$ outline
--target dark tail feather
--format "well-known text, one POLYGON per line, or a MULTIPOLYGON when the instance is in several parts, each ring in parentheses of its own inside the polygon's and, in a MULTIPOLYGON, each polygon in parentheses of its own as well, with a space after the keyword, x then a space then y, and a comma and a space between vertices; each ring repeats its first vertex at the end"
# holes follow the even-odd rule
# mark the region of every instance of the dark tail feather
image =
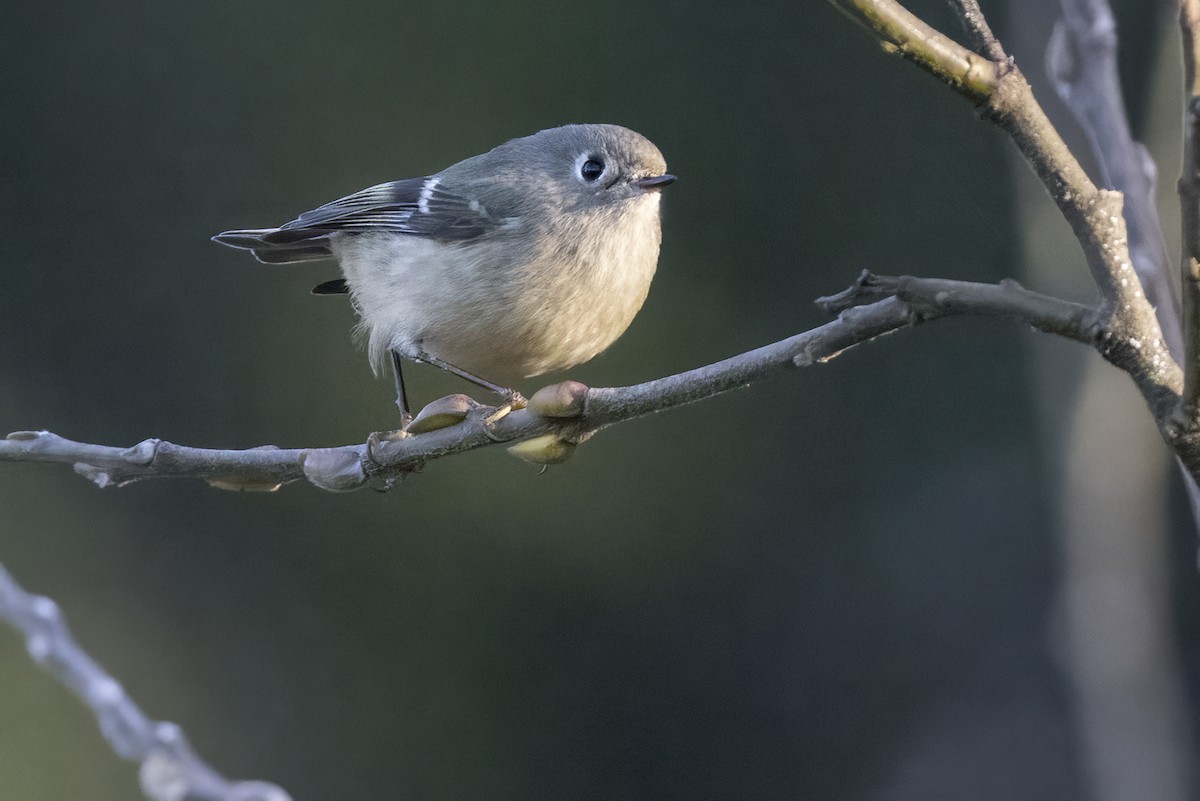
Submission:
POLYGON ((227 231, 212 237, 213 241, 232 247, 252 251, 260 263, 277 264, 329 259, 332 255, 328 239, 323 231, 284 231, 272 229, 251 229, 227 231))
POLYGON ((243 249, 250 249, 261 248, 266 244, 262 237, 276 229, 248 229, 246 230, 235 230, 223 232, 212 237, 211 240, 231 247, 243 249))

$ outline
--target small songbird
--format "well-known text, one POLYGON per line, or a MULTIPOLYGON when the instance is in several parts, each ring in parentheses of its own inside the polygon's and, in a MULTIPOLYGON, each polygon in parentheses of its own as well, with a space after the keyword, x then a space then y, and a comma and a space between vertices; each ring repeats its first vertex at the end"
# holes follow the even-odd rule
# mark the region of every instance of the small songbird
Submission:
POLYGON ((660 244, 660 190, 674 181, 658 148, 639 133, 613 124, 580 124, 554 128, 508 142, 429 176, 382 183, 310 211, 277 228, 227 231, 212 238, 219 243, 252 251, 257 259, 270 265, 336 258, 344 277, 318 285, 313 294, 350 294, 376 374, 390 358, 394 371, 398 404, 405 422, 411 417, 401 371, 401 358, 435 365, 519 404, 524 399, 509 386, 516 380, 569 368, 593 358, 623 334, 644 302, 656 268, 660 244))

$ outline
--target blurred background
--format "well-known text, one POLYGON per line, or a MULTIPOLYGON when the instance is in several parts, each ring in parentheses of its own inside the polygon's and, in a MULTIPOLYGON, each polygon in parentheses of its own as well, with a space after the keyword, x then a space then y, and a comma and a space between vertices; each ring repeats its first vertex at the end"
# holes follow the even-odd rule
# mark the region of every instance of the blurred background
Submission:
MULTIPOLYGON (((153 717, 181 723, 201 755, 228 776, 276 781, 297 799, 1178 799, 1194 797, 1200 646, 1196 532, 1162 446, 1132 386, 1087 349, 996 321, 950 320, 889 337, 822 365, 674 412, 610 428, 544 476, 497 448, 436 462, 390 491, 333 495, 299 483, 272 494, 229 494, 196 482, 155 481, 103 492, 59 465, 0 464, 0 561, 28 588, 59 600, 77 637, 153 717)), ((396 423, 390 381, 377 381, 350 336, 354 316, 343 298, 311 298, 308 288, 337 274, 332 263, 269 269, 207 240, 217 230, 277 224, 312 206, 384 180, 426 174, 513 137, 567 122, 619 122, 651 137, 681 180, 665 194, 663 259, 646 307, 617 345, 569 375, 594 386, 636 383, 723 358, 825 322, 811 299, 846 288, 860 269, 988 281, 1014 276, 1033 288, 1091 300, 1085 266, 1064 222, 1003 137, 936 81, 892 57, 826 3, 414 3, 130 3, 18 4, 6 9, 0 40, 0 211, 5 242, 0 307, 0 430, 45 428, 78 440, 125 446, 151 436, 208 447, 343 445, 396 423)), ((18 636, 0 628, 0 799, 139 798, 135 768, 112 755, 83 706, 32 665, 18 636)), ((1178 57, 1168 5, 1125 0, 1118 5, 1125 87, 1136 129, 1159 158, 1166 220, 1178 164, 1178 57)), ((1072 143, 1083 138, 1042 80, 1042 56, 1056 4, 1018 0, 983 5, 1072 143)), ((410 391, 424 401, 463 388, 429 368, 412 369, 410 391)), ((909 4, 940 29, 957 34, 941 0, 909 4)))

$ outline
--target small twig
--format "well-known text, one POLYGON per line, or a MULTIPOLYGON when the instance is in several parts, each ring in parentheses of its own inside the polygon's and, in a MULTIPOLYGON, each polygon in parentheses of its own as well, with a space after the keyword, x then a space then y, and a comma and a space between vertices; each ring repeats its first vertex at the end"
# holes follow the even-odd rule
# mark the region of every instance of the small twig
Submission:
POLYGON ((572 383, 580 394, 577 411, 557 416, 534 395, 528 407, 496 419, 496 410, 476 405, 452 425, 400 438, 372 437, 367 444, 318 449, 279 449, 219 450, 187 447, 152 439, 128 449, 79 443, 48 432, 19 432, 0 442, 0 461, 44 461, 70 464, 101 486, 117 486, 145 478, 174 477, 202 478, 219 487, 231 489, 273 489, 302 477, 325 489, 346 490, 363 487, 373 478, 388 480, 415 471, 437 458, 492 445, 528 442, 545 437, 569 443, 578 443, 603 427, 711 397, 792 368, 830 360, 848 348, 922 321, 953 315, 999 316, 1019 320, 1037 329, 1098 346, 1103 354, 1113 352, 1092 308, 1027 291, 1011 282, 995 285, 905 277, 888 279, 865 273, 850 290, 818 302, 839 318, 801 334, 711 365, 634 386, 590 389, 572 383))
POLYGON ((222 777, 195 754, 180 728, 176 724, 150 720, 128 696, 120 684, 83 651, 70 634, 59 608, 50 598, 28 594, 0 565, 0 617, 23 634, 31 657, 90 707, 99 724, 101 732, 120 758, 140 763, 139 775, 143 792, 153 801, 290 801, 290 796, 276 785, 257 781, 232 782, 222 777))
POLYGON ((818 304, 832 313, 893 297, 903 301, 919 319, 926 320, 952 315, 992 316, 1011 319, 1023 322, 1038 330, 1095 346, 1103 341, 1103 332, 1098 328, 1097 309, 1030 291, 1011 279, 995 284, 984 284, 943 279, 921 278, 910 276, 879 276, 864 270, 854 286, 844 292, 818 300, 818 304))
POLYGON ((1001 62, 1007 59, 1007 55, 997 38, 992 31, 978 4, 977 0, 949 0, 949 4, 957 14, 974 50, 994 62, 1001 62))

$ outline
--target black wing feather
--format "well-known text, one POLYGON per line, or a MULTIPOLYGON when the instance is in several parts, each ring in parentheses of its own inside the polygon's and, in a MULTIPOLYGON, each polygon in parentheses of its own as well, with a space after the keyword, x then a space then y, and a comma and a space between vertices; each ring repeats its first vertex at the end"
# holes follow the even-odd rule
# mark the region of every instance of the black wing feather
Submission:
POLYGON ((358 232, 385 231, 445 240, 461 240, 477 237, 497 227, 500 223, 479 206, 445 188, 436 177, 403 180, 374 186, 304 213, 275 232, 263 236, 263 241, 270 244, 292 243, 316 235, 324 235, 334 231, 358 232))
POLYGON ((226 231, 212 238, 216 241, 234 247, 253 251, 256 258, 265 263, 283 263, 331 258, 332 253, 328 236, 337 232, 354 233, 389 232, 446 241, 463 241, 487 234, 504 223, 504 219, 489 214, 488 210, 445 187, 437 176, 396 181, 377 185, 318 207, 277 228, 226 231))
POLYGON ((379 184, 305 212, 295 219, 281 226, 280 230, 290 230, 320 228, 337 228, 344 219, 366 212, 381 211, 413 212, 418 208, 421 190, 427 178, 415 178, 379 184))

